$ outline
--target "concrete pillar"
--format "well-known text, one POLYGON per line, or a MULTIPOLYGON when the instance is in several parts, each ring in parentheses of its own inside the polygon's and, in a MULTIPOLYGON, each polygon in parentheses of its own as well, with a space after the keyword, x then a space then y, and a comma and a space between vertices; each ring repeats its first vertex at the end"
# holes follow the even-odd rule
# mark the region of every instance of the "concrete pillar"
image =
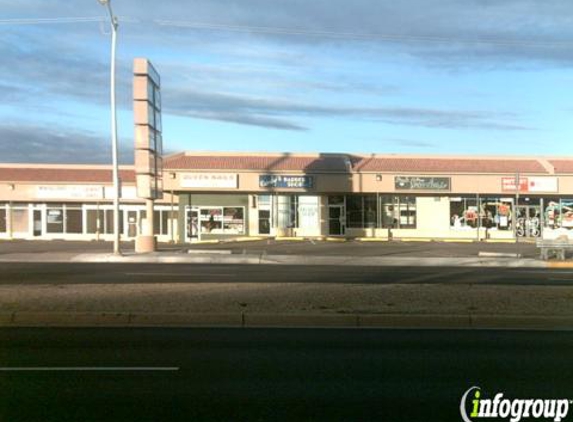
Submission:
POLYGON ((154 233, 154 201, 147 199, 146 202, 146 217, 147 223, 144 227, 144 234, 136 237, 135 248, 136 253, 148 253, 156 251, 157 247, 156 240, 154 233))

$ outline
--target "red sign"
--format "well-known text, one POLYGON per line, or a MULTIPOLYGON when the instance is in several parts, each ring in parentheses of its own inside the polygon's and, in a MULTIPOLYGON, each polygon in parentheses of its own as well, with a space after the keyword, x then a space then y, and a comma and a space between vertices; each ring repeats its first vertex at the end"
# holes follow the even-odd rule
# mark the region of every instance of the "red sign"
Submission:
MULTIPOLYGON (((519 177, 519 191, 532 193, 541 192, 549 192, 558 193, 558 181, 557 177, 529 176, 527 177, 519 177)), ((502 192, 516 192, 516 186, 515 177, 502 177, 502 192)))
MULTIPOLYGON (((502 177, 502 192, 516 192, 516 177, 502 177)), ((519 177, 519 192, 529 192, 529 181, 527 177, 519 177)))

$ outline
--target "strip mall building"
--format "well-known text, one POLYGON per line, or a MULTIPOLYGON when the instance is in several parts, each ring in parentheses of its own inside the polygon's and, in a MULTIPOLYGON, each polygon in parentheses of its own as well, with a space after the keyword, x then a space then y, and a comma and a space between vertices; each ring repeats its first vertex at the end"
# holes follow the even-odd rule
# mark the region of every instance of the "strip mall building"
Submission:
MULTIPOLYGON (((412 238, 481 240, 539 236, 543 230, 573 229, 573 159, 492 157, 444 157, 381 155, 323 154, 245 154, 187 152, 164 157, 163 163, 163 198, 155 203, 155 232, 159 241, 183 243, 201 240, 243 237, 323 237, 327 236, 408 239, 412 238)), ((0 238, 93 240, 113 238, 111 170, 108 166, 68 165, 2 164, 0 168, 0 238)), ((125 166, 119 171, 122 184, 121 233, 123 240, 133 239, 144 230, 147 221, 144 201, 137 198, 134 167, 125 166)))

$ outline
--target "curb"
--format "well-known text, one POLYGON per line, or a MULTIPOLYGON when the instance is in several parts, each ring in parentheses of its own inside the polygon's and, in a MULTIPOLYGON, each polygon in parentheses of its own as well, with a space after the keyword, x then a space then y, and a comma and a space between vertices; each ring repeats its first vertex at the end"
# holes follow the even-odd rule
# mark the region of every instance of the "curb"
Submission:
POLYGON ((163 253, 136 254, 120 256, 109 254, 86 254, 17 254, 0 256, 0 262, 10 262, 75 263, 112 263, 183 264, 201 264, 300 265, 361 266, 387 266, 398 267, 402 266, 457 267, 489 267, 512 268, 573 268, 573 262, 564 262, 544 261, 528 258, 521 259, 501 257, 490 257, 482 258, 478 257, 456 258, 447 257, 443 258, 437 257, 340 256, 336 255, 327 256, 297 255, 239 254, 202 253, 198 254, 177 254, 167 255, 163 253))
POLYGON ((276 241, 292 241, 299 242, 307 240, 303 237, 282 237, 278 236, 273 239, 276 241))
POLYGON ((573 262, 561 261, 548 261, 547 264, 547 268, 553 269, 566 268, 573 268, 573 262))
POLYGON ((216 314, 148 314, 105 312, 91 313, 39 312, 0 313, 0 328, 49 327, 107 327, 124 328, 147 327, 211 327, 248 328, 355 328, 442 329, 500 329, 523 330, 573 330, 573 316, 537 315, 479 315, 411 314, 258 314, 238 313, 216 314))

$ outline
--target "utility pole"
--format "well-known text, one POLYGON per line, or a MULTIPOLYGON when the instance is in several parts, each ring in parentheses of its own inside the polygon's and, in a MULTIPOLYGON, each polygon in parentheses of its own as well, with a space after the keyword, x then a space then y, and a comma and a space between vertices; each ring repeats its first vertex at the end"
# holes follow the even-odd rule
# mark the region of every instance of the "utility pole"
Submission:
MULTIPOLYGON (((517 230, 517 221, 519 213, 519 200, 520 180, 520 176, 518 171, 515 178, 516 184, 515 207, 515 213, 514 217, 515 225, 515 231, 516 253, 516 257, 519 258, 520 256, 519 238, 517 230)), ((524 236, 525 234, 525 220, 523 226, 524 236)))
POLYGON ((120 185, 118 165, 118 151, 117 128, 116 95, 116 85, 115 81, 116 65, 116 49, 117 37, 118 21, 111 8, 110 0, 97 0, 100 4, 107 7, 109 13, 112 31, 111 46, 110 81, 111 119, 112 151, 113 173, 113 210, 114 232, 114 254, 121 255, 120 246, 120 229, 119 225, 120 221, 119 203, 120 193, 120 185))

